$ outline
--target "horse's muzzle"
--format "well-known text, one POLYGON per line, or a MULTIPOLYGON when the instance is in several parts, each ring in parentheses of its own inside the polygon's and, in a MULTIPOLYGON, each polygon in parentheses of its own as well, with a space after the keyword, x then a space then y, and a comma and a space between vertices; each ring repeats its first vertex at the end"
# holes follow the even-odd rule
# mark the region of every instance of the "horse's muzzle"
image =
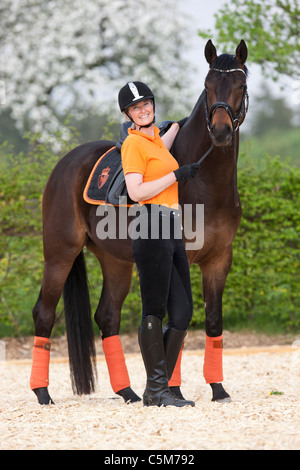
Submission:
POLYGON ((232 142, 233 130, 232 128, 228 123, 221 125, 213 125, 211 129, 210 130, 210 134, 213 144, 217 147, 223 147, 231 145, 232 142))

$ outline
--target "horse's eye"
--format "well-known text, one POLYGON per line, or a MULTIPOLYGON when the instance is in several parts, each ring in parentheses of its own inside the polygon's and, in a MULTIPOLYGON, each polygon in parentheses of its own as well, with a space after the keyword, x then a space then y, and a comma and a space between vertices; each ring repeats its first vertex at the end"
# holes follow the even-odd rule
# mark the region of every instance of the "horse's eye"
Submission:
POLYGON ((245 85, 243 84, 239 86, 239 89, 243 90, 245 87, 245 85))

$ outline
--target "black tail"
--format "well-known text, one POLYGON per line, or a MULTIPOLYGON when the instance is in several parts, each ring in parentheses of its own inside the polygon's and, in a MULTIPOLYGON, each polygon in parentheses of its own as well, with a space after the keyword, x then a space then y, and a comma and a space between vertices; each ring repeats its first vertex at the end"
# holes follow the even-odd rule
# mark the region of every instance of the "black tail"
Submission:
POLYGON ((91 310, 84 254, 82 251, 75 260, 64 287, 63 293, 67 335, 71 378, 73 391, 79 395, 92 393, 95 389, 96 365, 96 357, 94 341, 94 334, 91 316, 91 310))

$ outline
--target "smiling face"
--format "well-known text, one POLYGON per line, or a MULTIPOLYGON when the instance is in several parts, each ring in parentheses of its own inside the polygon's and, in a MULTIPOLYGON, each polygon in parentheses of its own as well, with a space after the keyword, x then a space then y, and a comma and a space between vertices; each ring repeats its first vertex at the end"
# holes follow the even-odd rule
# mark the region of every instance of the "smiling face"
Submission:
POLYGON ((154 110, 153 101, 149 99, 138 102, 136 105, 134 105, 129 107, 127 111, 127 113, 132 119, 134 123, 138 126, 144 126, 149 124, 153 122, 154 118, 154 110))

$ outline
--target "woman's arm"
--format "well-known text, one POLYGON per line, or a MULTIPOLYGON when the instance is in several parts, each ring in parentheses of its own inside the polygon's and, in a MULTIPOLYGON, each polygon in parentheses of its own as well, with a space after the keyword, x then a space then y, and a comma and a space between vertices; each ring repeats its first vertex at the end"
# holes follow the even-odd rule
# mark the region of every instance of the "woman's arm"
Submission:
POLYGON ((172 172, 158 179, 151 181, 147 182, 143 182, 143 175, 139 173, 129 173, 125 175, 125 179, 128 192, 130 198, 134 201, 144 201, 150 199, 154 197, 173 184, 177 181, 174 172, 172 172))
POLYGON ((180 128, 179 124, 177 123, 173 123, 169 130, 164 134, 161 138, 164 143, 164 144, 168 150, 170 150, 174 141, 175 138, 180 128))

